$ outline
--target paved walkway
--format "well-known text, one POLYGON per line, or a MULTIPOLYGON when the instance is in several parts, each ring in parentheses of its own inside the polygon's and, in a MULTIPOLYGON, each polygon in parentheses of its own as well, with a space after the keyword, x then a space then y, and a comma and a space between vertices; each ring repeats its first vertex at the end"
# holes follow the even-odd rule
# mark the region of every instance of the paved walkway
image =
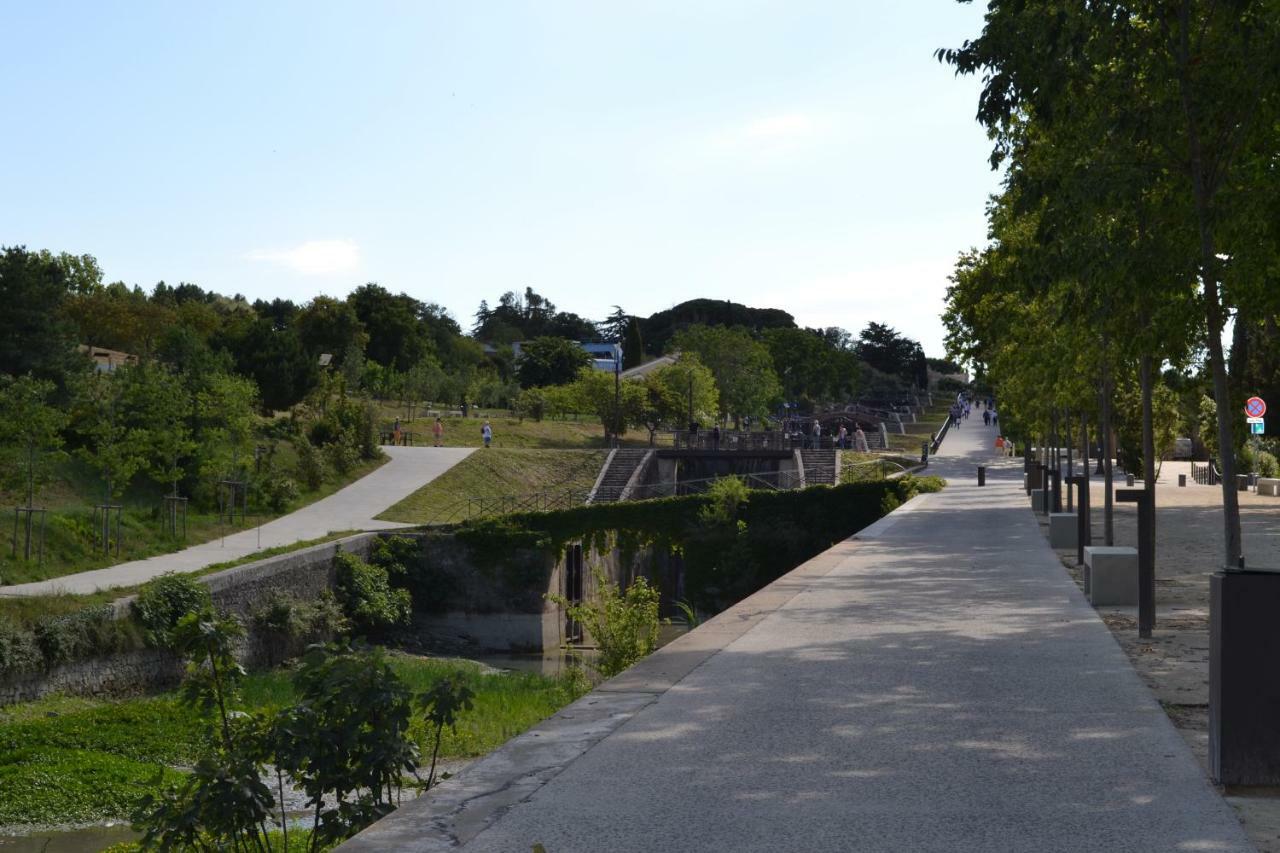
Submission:
POLYGON ((344 850, 527 851, 538 842, 550 853, 609 851, 1242 851, 1252 849, 1231 809, 1208 782, 1186 746, 1047 545, 1022 493, 1020 463, 1001 460, 982 489, 975 487, 974 465, 994 455, 986 449, 994 433, 973 419, 947 437, 935 470, 952 478, 944 493, 924 496, 706 624, 348 843, 344 850))
POLYGON ((434 479, 473 452, 471 448, 383 447, 391 460, 371 473, 340 490, 295 512, 264 524, 176 552, 39 582, 0 587, 0 596, 26 596, 62 593, 91 593, 100 589, 139 584, 167 571, 190 572, 217 563, 233 560, 261 550, 322 537, 334 531, 391 529, 408 525, 378 520, 374 517, 434 479))

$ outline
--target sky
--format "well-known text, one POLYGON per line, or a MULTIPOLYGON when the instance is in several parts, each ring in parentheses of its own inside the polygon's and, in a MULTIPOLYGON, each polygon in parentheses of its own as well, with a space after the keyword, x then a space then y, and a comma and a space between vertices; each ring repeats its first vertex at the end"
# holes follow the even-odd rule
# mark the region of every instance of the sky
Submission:
POLYGON ((303 302, 320 293, 339 296, 368 281, 444 306, 468 329, 480 301, 531 286, 562 309, 601 319, 616 305, 643 316, 697 296, 789 310, 801 325, 860 329, 872 320, 894 326, 940 357, 945 281, 960 251, 985 242, 984 201, 997 187, 985 134, 975 120, 979 83, 937 63, 932 52, 978 35, 985 5, 936 0, 541 2, 338 2, 102 3, 11 3, 5 13, 0 78, 7 103, 0 141, 0 244, 95 255, 109 280, 144 286, 188 281, 222 293, 303 302))

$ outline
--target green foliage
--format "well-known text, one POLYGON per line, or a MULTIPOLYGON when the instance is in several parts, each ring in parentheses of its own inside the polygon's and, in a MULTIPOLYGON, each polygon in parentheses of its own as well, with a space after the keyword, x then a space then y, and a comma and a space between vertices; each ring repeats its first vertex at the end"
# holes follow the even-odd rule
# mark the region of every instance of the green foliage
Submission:
POLYGON ((644 350, 642 340, 640 320, 636 317, 631 317, 627 320, 623 340, 623 358, 622 369, 626 370, 638 366, 642 363, 644 350))
POLYGON ((0 304, 5 307, 0 313, 0 373, 16 376, 29 374, 59 384, 84 361, 75 353, 76 330, 61 309, 75 286, 66 265, 46 252, 39 253, 16 247, 0 247, 0 304))
POLYGON ((323 484, 327 473, 327 468, 323 455, 311 441, 304 437, 295 441, 294 446, 296 450, 298 478, 304 483, 307 489, 313 491, 320 488, 323 484))
POLYGON ((568 616, 583 625, 591 641, 595 642, 600 656, 591 664, 605 679, 614 676, 650 654, 656 647, 661 621, 659 617, 660 592, 643 577, 634 578, 623 593, 598 567, 592 567, 595 588, 593 596, 581 602, 571 602, 562 596, 548 595, 549 599, 564 607, 568 616))
POLYGON ((522 346, 522 352, 516 371, 521 386, 525 388, 566 384, 574 380, 581 369, 589 364, 590 356, 575 342, 566 338, 543 336, 527 342, 522 346))
POLYGON ((147 641, 151 646, 172 648, 175 640, 174 632, 182 619, 190 614, 202 612, 212 604, 208 587, 190 575, 167 572, 145 583, 132 603, 132 613, 144 629, 147 641))
POLYGON ((424 788, 428 790, 435 784, 435 773, 442 737, 446 727, 456 732, 458 717, 473 708, 474 691, 463 679, 447 677, 440 680, 427 691, 418 697, 418 701, 429 729, 434 732, 434 736, 428 775, 424 788))
POLYGON ((133 647, 137 639, 128 620, 117 619, 113 605, 103 604, 82 609, 66 614, 46 617, 35 623, 34 636, 47 667, 92 657, 112 654, 133 647))
POLYGON ((7 618, 0 618, 0 676, 5 676, 36 671, 43 665, 43 654, 33 632, 7 618))
POLYGON ((692 326, 677 333, 672 346, 681 351, 694 353, 713 375, 719 392, 720 414, 736 417, 766 415, 772 404, 781 398, 782 391, 769 349, 744 329, 707 326, 692 326))
POLYGON ((356 630, 365 633, 377 633, 391 627, 408 624, 411 613, 411 598, 408 590, 392 588, 387 567, 372 564, 351 553, 339 551, 334 557, 336 574, 335 597, 356 630))
POLYGON ((1219 437, 1217 419, 1217 407, 1215 401, 1210 397, 1204 396, 1200 399, 1198 426, 1199 436, 1211 456, 1218 456, 1219 437))
POLYGON ((739 519, 739 509, 749 501, 751 493, 742 477, 730 476, 716 479, 706 491, 707 504, 701 508, 699 515, 705 525, 726 525, 735 524, 739 519))
POLYGON ((62 437, 61 432, 67 421, 66 413, 49 402, 56 388, 52 381, 34 379, 31 375, 13 377, 0 374, 0 488, 23 491, 29 503, 33 502, 37 489, 49 481, 50 463, 61 456, 62 437))
POLYGON ((1280 474, 1280 464, 1276 456, 1266 451, 1260 451, 1255 455, 1254 464, 1254 470, 1260 477, 1269 478, 1273 478, 1280 474))
POLYGON ((264 601, 252 614, 251 621, 256 633, 264 638, 271 662, 278 663, 297 653, 304 646, 318 642, 326 642, 346 633, 350 627, 350 623, 332 594, 327 592, 315 600, 301 600, 281 590, 272 590, 264 601))

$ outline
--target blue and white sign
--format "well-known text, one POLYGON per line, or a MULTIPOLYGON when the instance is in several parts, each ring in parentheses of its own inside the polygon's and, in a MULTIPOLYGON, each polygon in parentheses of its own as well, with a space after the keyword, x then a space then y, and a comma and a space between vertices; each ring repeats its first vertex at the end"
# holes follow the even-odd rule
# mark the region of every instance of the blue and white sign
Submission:
POLYGON ((1250 419, 1250 434, 1261 435, 1265 434, 1265 422, 1263 418, 1259 418, 1255 419, 1250 419))

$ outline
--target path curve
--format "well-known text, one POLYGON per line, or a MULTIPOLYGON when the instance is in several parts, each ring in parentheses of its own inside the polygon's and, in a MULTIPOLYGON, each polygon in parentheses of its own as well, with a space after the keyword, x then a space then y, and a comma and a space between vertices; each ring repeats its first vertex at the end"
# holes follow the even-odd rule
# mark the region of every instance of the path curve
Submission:
POLYGON ((469 448, 386 447, 381 449, 390 457, 389 462, 331 495, 287 515, 261 525, 179 551, 42 581, 0 587, 0 596, 31 596, 64 593, 85 594, 108 588, 137 585, 168 571, 189 572, 267 549, 326 536, 330 532, 346 530, 377 530, 413 526, 378 520, 374 517, 453 467, 475 450, 469 448))

